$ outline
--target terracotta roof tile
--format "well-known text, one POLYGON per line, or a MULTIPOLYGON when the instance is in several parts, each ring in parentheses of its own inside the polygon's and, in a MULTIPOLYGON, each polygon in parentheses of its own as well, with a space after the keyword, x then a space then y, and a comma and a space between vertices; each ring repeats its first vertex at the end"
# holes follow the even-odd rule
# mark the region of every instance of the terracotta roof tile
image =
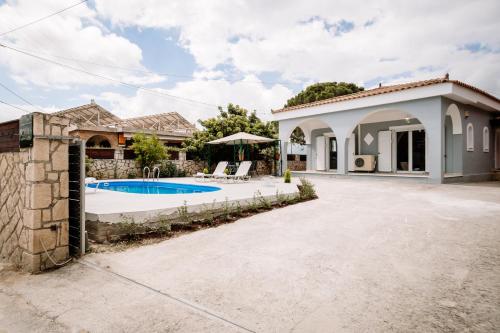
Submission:
POLYGON ((438 79, 433 79, 406 83, 380 87, 359 92, 318 101, 280 109, 271 111, 274 113, 284 112, 315 106, 351 100, 372 96, 395 92, 421 87, 444 83, 453 83, 474 91, 492 99, 498 102, 500 102, 498 98, 480 89, 460 81, 443 78, 436 78, 438 79))

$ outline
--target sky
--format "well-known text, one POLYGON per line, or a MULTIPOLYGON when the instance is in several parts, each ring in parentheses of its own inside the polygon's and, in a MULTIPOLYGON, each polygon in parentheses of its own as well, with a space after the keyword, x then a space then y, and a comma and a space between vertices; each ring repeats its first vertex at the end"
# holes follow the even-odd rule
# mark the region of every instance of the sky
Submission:
POLYGON ((274 0, 212 0, 91 0, 37 23, 10 33, 5 32, 75 4, 80 0, 0 0, 0 43, 9 47, 0 47, 0 83, 16 94, 0 86, 0 101, 13 105, 0 104, 0 121, 18 118, 25 112, 39 111, 52 112, 89 103, 91 99, 122 118, 177 111, 192 122, 214 116, 218 113, 217 106, 233 103, 257 112, 258 116, 267 120, 272 118, 270 110, 282 107, 288 99, 314 82, 336 81, 353 82, 368 88, 378 85, 441 77, 448 73, 450 77, 477 86, 500 98, 500 0, 470 1, 392 1, 274 0))

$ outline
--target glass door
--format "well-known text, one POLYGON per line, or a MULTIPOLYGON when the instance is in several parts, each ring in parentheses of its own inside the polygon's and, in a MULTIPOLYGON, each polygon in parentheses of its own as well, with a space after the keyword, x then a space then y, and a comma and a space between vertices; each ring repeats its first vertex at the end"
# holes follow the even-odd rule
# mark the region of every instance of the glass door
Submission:
POLYGON ((412 139, 412 143, 411 147, 412 151, 412 169, 410 170, 417 172, 421 172, 425 171, 426 166, 425 165, 425 154, 426 150, 425 137, 425 130, 416 130, 411 132, 412 139))
POLYGON ((426 155, 426 147, 425 130, 421 129, 422 130, 396 131, 396 153, 397 171, 402 172, 424 172, 426 168, 425 153, 426 155))
POLYGON ((402 131, 396 133, 396 155, 397 167, 397 171, 409 171, 409 131, 402 131))
POLYGON ((337 169, 337 142, 335 137, 331 138, 330 139, 330 162, 329 169, 337 169))

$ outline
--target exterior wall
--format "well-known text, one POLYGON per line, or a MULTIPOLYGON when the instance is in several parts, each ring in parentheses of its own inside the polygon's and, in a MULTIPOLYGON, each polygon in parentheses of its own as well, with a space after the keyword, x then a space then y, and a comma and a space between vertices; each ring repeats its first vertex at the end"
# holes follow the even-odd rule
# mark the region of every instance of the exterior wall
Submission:
POLYGON ((378 132, 381 131, 389 130, 389 127, 396 126, 412 125, 421 123, 417 119, 413 118, 406 122, 405 120, 401 120, 389 121, 372 123, 360 124, 360 130, 361 134, 359 137, 361 144, 361 150, 359 154, 375 155, 377 156, 379 151, 378 148, 378 132), (364 140, 364 138, 369 132, 374 139, 369 146, 364 140))
MULTIPOLYGON (((332 131, 330 128, 322 128, 320 129, 316 129, 311 131, 311 135, 310 154, 311 158, 309 160, 309 155, 308 157, 307 168, 311 170, 316 170, 317 158, 317 151, 316 138, 332 131)), ((329 161, 329 157, 325 154, 327 161, 329 161)), ((328 162, 326 165, 328 166, 328 162)))
POLYGON ((305 171, 306 169, 306 161, 295 160, 293 161, 288 161, 288 167, 290 170, 291 171, 305 171))
POLYGON ((462 172, 464 181, 471 181, 490 180, 493 176, 495 153, 494 128, 491 127, 490 120, 494 118, 495 114, 491 112, 486 111, 467 105, 453 101, 443 97, 443 110, 446 110, 452 104, 456 104, 461 114, 462 122, 462 136, 461 149, 463 168, 462 172), (466 130, 469 123, 473 124, 474 132, 474 151, 467 151, 467 139, 466 130), (483 128, 488 126, 489 132, 489 152, 483 152, 483 128), (468 111, 469 115, 465 120, 465 112, 468 111))
MULTIPOLYGON (((138 177, 142 177, 142 170, 135 160, 96 159, 92 163, 86 174, 87 177, 94 177, 98 179, 124 179, 128 178, 129 173, 134 173, 138 177)), ((171 162, 179 169, 184 170, 188 176, 194 175, 198 172, 202 172, 206 165, 204 161, 200 161, 180 159, 181 160, 168 160, 171 162)), ((272 163, 268 163, 265 161, 257 161, 256 167, 258 175, 268 175, 272 174, 272 163)))
POLYGON ((445 173, 450 173, 461 174, 463 171, 463 156, 464 152, 463 139, 463 134, 453 134, 453 126, 452 121, 450 116, 446 116, 445 119, 445 173))
MULTIPOLYGON (((279 120, 279 137, 282 142, 282 151, 286 151, 287 145, 290 135, 294 128, 311 120, 327 125, 322 127, 330 127, 335 134, 338 144, 338 163, 337 174, 347 174, 347 140, 359 122, 372 113, 388 110, 399 110, 410 114, 424 125, 427 135, 427 139, 429 143, 427 155, 427 169, 429 173, 429 182, 441 183, 443 178, 444 144, 444 115, 442 111, 442 104, 441 97, 426 98, 371 107, 360 108, 347 111, 339 111, 314 115, 315 107, 311 107, 310 113, 314 116, 301 117, 279 120)), ((323 111, 329 109, 330 105, 327 104, 316 107, 323 111)), ((283 170, 287 166, 286 155, 282 160, 283 170)), ((311 145, 314 146, 314 140, 311 138, 311 145)), ((311 160, 316 159, 313 153, 311 160)), ((307 137, 310 133, 305 133, 307 137)))
POLYGON ((54 266, 48 255, 54 260, 59 262, 68 258, 68 194, 68 140, 63 137, 68 135, 67 127, 69 120, 45 114, 33 113, 33 129, 34 139, 32 148, 21 149, 19 153, 0 153, 0 261, 9 262, 29 272, 37 272, 54 266))
POLYGON ((119 134, 115 133, 96 131, 88 131, 76 130, 70 132, 70 135, 81 139, 86 141, 90 139, 92 137, 97 135, 105 137, 109 142, 111 144, 111 148, 115 149, 119 147, 118 142, 118 135, 119 134))
POLYGON ((18 265, 22 263, 23 248, 21 245, 21 237, 25 236, 23 216, 25 210, 26 190, 26 167, 30 156, 28 150, 12 153, 1 153, 0 156, 0 252, 0 261, 5 262, 9 262, 18 265))
MULTIPOLYGON (((138 177, 142 177, 142 170, 135 160, 126 160, 104 159, 94 159, 86 175, 89 177, 94 177, 100 179, 124 179, 128 178, 129 173, 134 173, 138 177)), ((184 170, 187 175, 192 175, 198 172, 202 172, 205 166, 205 161, 183 160, 169 160, 178 168, 184 170)))

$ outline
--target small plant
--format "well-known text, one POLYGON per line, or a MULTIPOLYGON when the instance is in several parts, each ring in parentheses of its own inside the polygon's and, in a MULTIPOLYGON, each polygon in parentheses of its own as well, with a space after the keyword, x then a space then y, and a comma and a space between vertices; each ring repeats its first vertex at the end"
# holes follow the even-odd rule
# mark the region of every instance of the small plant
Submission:
POLYGON ((243 213, 241 205, 239 201, 236 201, 235 205, 233 206, 235 207, 233 211, 233 215, 238 216, 238 217, 243 215, 241 214, 243 213))
POLYGON ((156 231, 161 235, 167 235, 170 230, 170 224, 168 220, 164 218, 160 218, 158 222, 158 225, 156 231))
POLYGON ((224 174, 228 175, 229 173, 229 169, 227 168, 224 169, 224 174))
POLYGON ((271 209, 272 207, 271 201, 266 198, 262 195, 260 191, 257 191, 256 193, 256 197, 258 201, 258 207, 261 208, 267 209, 271 209))
POLYGON ((252 201, 251 201, 247 207, 248 207, 248 211, 253 212, 257 212, 259 207, 258 206, 258 200, 256 196, 256 194, 254 194, 252 201))
POLYGON ((285 204, 287 200, 287 195, 286 195, 278 190, 276 190, 276 201, 279 206, 281 206, 285 204))
POLYGON ((205 174, 209 174, 209 171, 207 167, 206 166, 203 170, 204 175, 205 174))
POLYGON ((189 223, 190 221, 190 219, 187 206, 187 202, 185 200, 183 204, 183 205, 177 208, 177 213, 178 211, 179 218, 182 222, 189 223))
POLYGON ((284 182, 287 183, 291 183, 291 171, 288 169, 287 168, 284 174, 284 182))
POLYGON ((124 217, 122 221, 119 225, 119 229, 120 233, 127 237, 127 238, 132 239, 139 237, 139 234, 144 233, 145 229, 143 226, 136 223, 133 218, 129 217, 124 217))
POLYGON ((304 178, 300 178, 300 185, 298 185, 299 193, 299 197, 301 200, 305 200, 316 199, 317 197, 316 190, 315 192, 314 186, 310 181, 304 178))
POLYGON ((228 201, 228 200, 227 196, 223 205, 222 213, 222 217, 224 221, 228 221, 230 219, 231 207, 231 206, 228 201))
POLYGON ((202 219, 210 224, 213 224, 214 222, 214 218, 213 209, 204 204, 203 203, 202 209, 200 213, 202 219))
POLYGON ((135 170, 130 170, 127 175, 128 179, 135 179, 137 176, 137 174, 135 170))

